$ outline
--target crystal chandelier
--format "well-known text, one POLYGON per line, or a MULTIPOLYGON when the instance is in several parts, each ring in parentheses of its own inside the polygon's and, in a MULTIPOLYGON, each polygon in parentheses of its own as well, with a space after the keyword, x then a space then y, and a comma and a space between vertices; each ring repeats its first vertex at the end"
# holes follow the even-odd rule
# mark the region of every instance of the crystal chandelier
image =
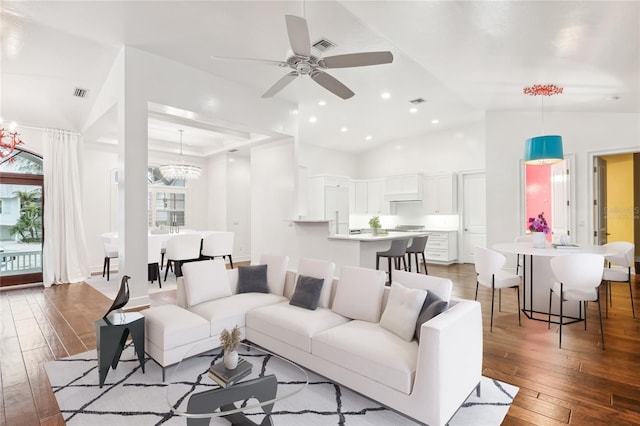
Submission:
POLYGON ((200 178, 199 177, 201 173, 201 168, 197 166, 188 164, 185 163, 182 153, 182 138, 183 130, 179 130, 180 134, 180 161, 176 163, 166 164, 160 166, 159 169, 162 174, 165 178, 174 180, 179 179, 183 179, 187 180, 200 178))

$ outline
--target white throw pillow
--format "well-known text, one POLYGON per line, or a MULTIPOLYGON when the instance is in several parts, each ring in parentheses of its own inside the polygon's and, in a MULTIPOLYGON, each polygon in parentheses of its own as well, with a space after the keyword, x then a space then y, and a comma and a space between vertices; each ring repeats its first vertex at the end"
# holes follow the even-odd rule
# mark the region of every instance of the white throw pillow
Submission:
POLYGON ((385 285, 386 275, 384 271, 370 269, 366 268, 349 266, 343 266, 341 272, 337 287, 333 304, 332 311, 349 318, 359 320, 378 323, 380 319, 382 301, 385 285))
POLYGON ((224 261, 220 259, 208 260, 183 263, 182 269, 184 280, 184 287, 187 305, 189 307, 211 300, 229 296, 232 294, 224 261))
POLYGON ((427 294, 425 290, 407 288, 394 281, 391 285, 388 301, 380 321, 380 326, 392 332, 407 341, 411 341, 414 337, 416 322, 427 294))

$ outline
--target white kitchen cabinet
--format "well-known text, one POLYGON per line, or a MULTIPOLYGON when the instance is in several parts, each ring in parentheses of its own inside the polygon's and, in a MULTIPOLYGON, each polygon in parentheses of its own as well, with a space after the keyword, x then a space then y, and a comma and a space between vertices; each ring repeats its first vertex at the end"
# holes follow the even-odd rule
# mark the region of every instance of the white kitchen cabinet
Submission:
POLYGON ((330 221, 329 227, 331 233, 348 234, 349 220, 349 180, 345 178, 326 176, 315 176, 308 179, 308 214, 306 219, 315 220, 325 220, 330 221))
POLYGON ((385 181, 382 179, 372 179, 367 182, 367 213, 371 215, 386 215, 390 214, 390 203, 384 199, 385 185, 385 181))
POLYGON ((369 210, 368 197, 368 181, 352 181, 350 188, 351 199, 350 210, 352 214, 368 214, 369 210))
POLYGON ((426 230, 429 234, 425 251, 425 255, 427 262, 432 263, 450 264, 455 262, 458 256, 457 245, 457 231, 432 231, 426 230))
POLYGON ((457 176, 452 174, 446 174, 448 175, 430 176, 424 177, 423 194, 423 210, 424 214, 457 214, 457 176))

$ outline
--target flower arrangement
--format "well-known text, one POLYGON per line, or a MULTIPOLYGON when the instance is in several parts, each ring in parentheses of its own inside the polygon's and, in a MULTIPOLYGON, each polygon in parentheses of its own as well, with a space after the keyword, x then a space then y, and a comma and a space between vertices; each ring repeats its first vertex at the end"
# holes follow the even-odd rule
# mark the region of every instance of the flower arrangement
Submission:
POLYGON ((545 218, 544 217, 544 212, 541 212, 537 217, 533 218, 533 217, 528 219, 528 229, 532 232, 541 232, 548 235, 551 231, 545 218))
POLYGON ((220 335, 220 341, 225 353, 233 351, 237 349, 240 343, 240 338, 241 334, 240 330, 236 324, 230 333, 227 329, 223 329, 220 335))

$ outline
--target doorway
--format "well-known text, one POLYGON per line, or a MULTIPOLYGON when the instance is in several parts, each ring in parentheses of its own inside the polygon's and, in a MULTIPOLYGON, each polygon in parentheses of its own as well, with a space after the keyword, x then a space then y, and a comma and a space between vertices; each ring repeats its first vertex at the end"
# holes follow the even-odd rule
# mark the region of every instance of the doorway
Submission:
MULTIPOLYGON (((634 242, 637 248, 640 243, 640 153, 627 152, 615 154, 594 156, 594 180, 593 184, 594 192, 594 244, 599 245, 615 241, 625 241, 634 242)), ((636 255, 636 262, 640 261, 636 255)))
POLYGON ((484 171, 475 173, 466 173, 462 174, 462 187, 463 225, 462 248, 463 246, 462 261, 465 263, 475 263, 474 248, 476 246, 486 247, 486 179, 484 171))

